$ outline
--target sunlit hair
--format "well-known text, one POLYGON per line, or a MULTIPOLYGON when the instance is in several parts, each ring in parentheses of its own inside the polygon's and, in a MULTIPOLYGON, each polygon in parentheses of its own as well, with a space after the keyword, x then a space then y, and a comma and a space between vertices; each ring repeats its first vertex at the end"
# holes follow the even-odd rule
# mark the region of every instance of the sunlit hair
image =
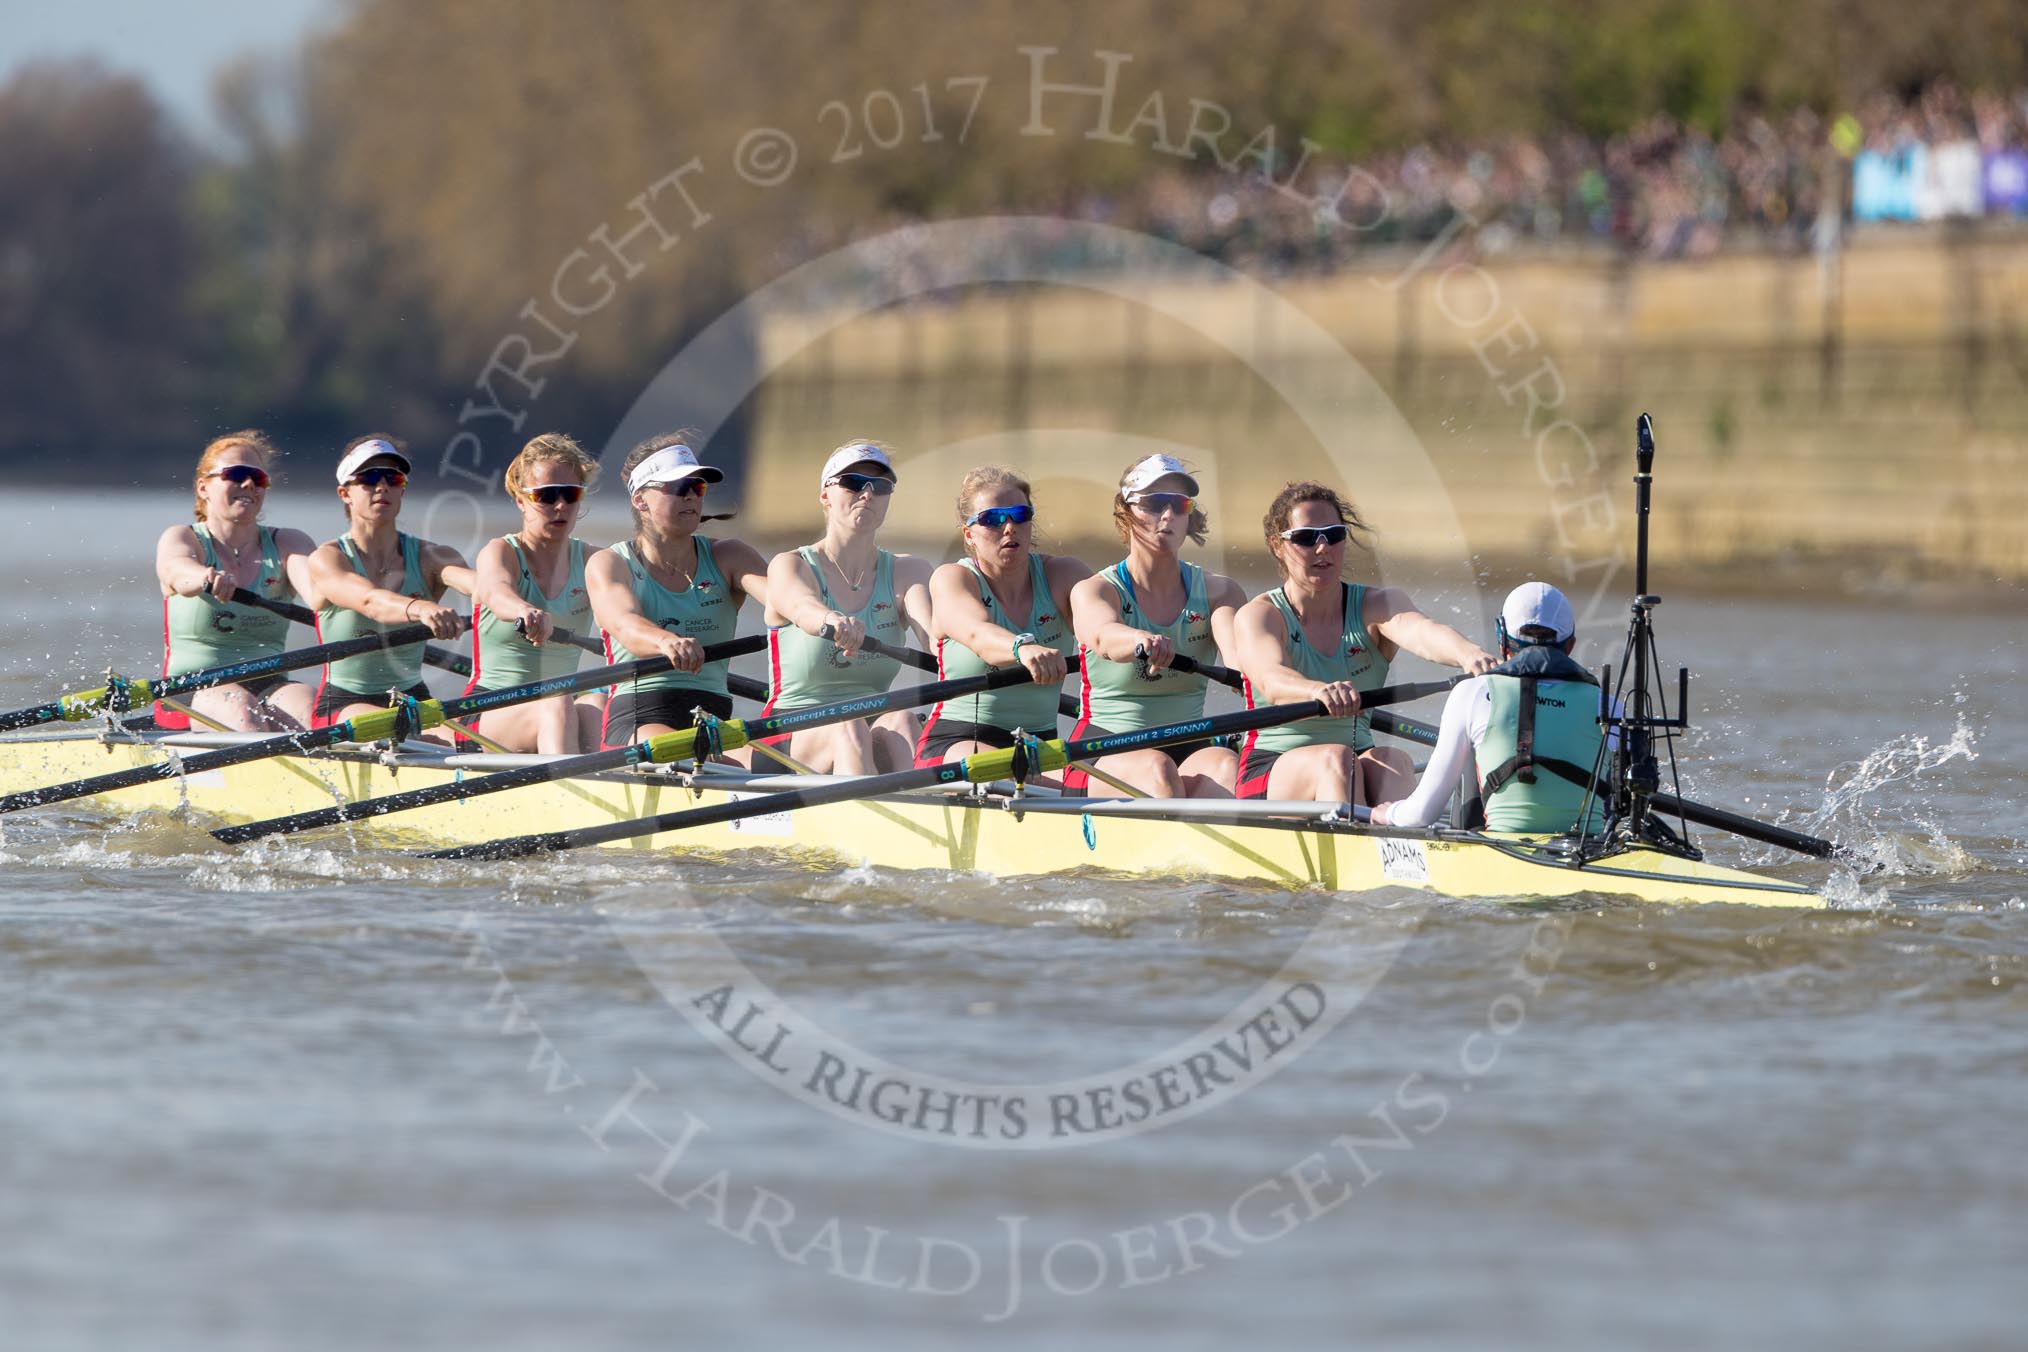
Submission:
POLYGON ((599 463, 567 434, 551 432, 537 435, 527 443, 506 469, 503 482, 510 495, 518 499, 522 494, 526 480, 536 466, 543 464, 559 464, 572 469, 588 493, 599 475, 599 463))
POLYGON ((973 503, 979 495, 1011 489, 1019 493, 1027 504, 1033 507, 1033 497, 1030 483, 1011 470, 997 465, 984 465, 970 470, 962 479, 956 503, 957 520, 968 554, 971 548, 969 538, 964 536, 966 522, 974 512, 973 503))
MULTIPOLYGON (((409 459, 407 446, 405 442, 387 433, 372 432, 353 438, 342 447, 338 458, 340 462, 356 448, 371 441, 382 441, 391 447, 405 459, 409 459)), ((350 507, 345 495, 346 484, 339 484, 337 489, 342 511, 349 523, 350 517, 350 507)))
MULTIPOLYGON (((621 464, 620 479, 623 484, 630 482, 633 472, 648 458, 660 451, 678 445, 687 446, 701 458, 701 449, 704 443, 703 435, 698 429, 687 427, 652 437, 636 445, 627 455, 621 464)), ((645 515, 637 508, 632 508, 632 498, 637 495, 629 492, 628 499, 637 532, 645 523, 645 515)), ((700 514, 700 522, 732 519, 735 514, 731 512, 700 514)))
POLYGON ((1332 507, 1341 522, 1353 528, 1349 541, 1364 551, 1370 548, 1360 537, 1361 533, 1370 533, 1372 528, 1360 518, 1350 502, 1330 487, 1314 482, 1291 482, 1273 499, 1263 519, 1264 538, 1284 577, 1288 576, 1288 570, 1282 563, 1278 546, 1290 543, 1281 539, 1280 532, 1290 527, 1295 506, 1306 503, 1320 503, 1332 507))
POLYGON ((219 466, 228 452, 239 448, 251 453, 263 469, 271 472, 278 452, 263 432, 253 429, 245 429, 222 435, 209 443, 202 452, 196 467, 193 484, 195 520, 200 523, 206 521, 206 507, 203 497, 203 484, 206 477, 219 466))
MULTIPOLYGON (((1123 472, 1112 504, 1112 517, 1117 531, 1122 541, 1127 542, 1131 540, 1132 510, 1126 499, 1125 483, 1134 466, 1129 466, 1127 471, 1123 472)), ((1206 543, 1208 530, 1208 516, 1194 501, 1185 533, 1190 540, 1200 545, 1206 543)))

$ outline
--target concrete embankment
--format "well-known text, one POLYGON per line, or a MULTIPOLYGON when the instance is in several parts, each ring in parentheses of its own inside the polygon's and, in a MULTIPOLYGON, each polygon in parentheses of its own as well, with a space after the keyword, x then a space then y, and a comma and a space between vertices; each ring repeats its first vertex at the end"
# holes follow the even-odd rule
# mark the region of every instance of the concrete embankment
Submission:
POLYGON ((892 508, 894 534, 944 552, 953 547, 953 491, 964 468, 989 460, 1017 466, 1036 482, 1044 540, 1100 558, 1112 544, 1105 502, 1121 468, 1147 449, 1169 449, 1202 467, 1219 550, 1259 556, 1260 512, 1282 482, 1311 476, 1347 490, 1378 527, 1382 563, 1452 561, 1486 574, 1522 568, 1579 585, 1622 573, 1632 550, 1632 423, 1640 410, 1654 414, 1661 444, 1652 541, 1672 584, 1974 590, 2028 581, 2028 232, 1991 228, 1859 235, 1831 258, 1741 253, 1701 262, 1648 262, 1585 254, 1500 260, 1404 255, 1370 271, 1261 283, 1231 275, 1026 287, 863 313, 778 314, 769 319, 745 519, 759 535, 806 531, 822 454, 848 436, 878 436, 898 449, 905 483, 892 508))

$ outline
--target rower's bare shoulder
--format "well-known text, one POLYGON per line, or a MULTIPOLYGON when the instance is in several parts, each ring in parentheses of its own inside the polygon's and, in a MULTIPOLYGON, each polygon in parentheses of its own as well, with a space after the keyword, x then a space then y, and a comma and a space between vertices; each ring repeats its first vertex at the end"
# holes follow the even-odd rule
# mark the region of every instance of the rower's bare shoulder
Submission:
POLYGON ((1061 588, 1070 588, 1094 576, 1093 570, 1080 559, 1066 555, 1046 555, 1043 559, 1044 575, 1053 590, 1061 588))
POLYGON ((277 527, 274 531, 274 539, 277 551, 284 558, 295 555, 309 555, 317 548, 316 541, 306 532, 295 528, 277 527))
POLYGON ((157 556, 188 554, 201 556, 201 547, 199 539, 193 526, 186 523, 178 523, 166 528, 158 540, 157 556))
POLYGON ((815 575, 799 549, 787 548, 774 555, 767 563, 766 571, 771 583, 787 582, 813 588, 816 581, 815 575))
POLYGON ((1070 593, 1074 607, 1090 607, 1118 613, 1117 590, 1105 582, 1103 573, 1092 573, 1074 584, 1070 593))
POLYGON ((1365 590, 1361 603, 1361 620, 1369 626, 1381 623, 1406 614, 1419 613, 1416 605, 1403 588, 1388 586, 1370 586, 1365 590))
POLYGON ((1236 610, 1248 604, 1248 598, 1244 588, 1234 579, 1224 574, 1210 573, 1206 579, 1207 597, 1214 608, 1230 607, 1236 610))
POLYGON ((465 567, 469 566, 460 550, 448 544, 426 540, 421 543, 420 556, 426 567, 432 567, 440 569, 444 567, 465 567))
POLYGON ((916 585, 928 586, 934 566, 925 557, 904 553, 898 553, 893 556, 892 569, 896 587, 903 590, 916 585))
POLYGON ((1275 606, 1266 593, 1246 600, 1236 609, 1235 624, 1242 631, 1267 632, 1286 639, 1286 626, 1279 607, 1275 606))
POLYGON ((721 570, 729 576, 736 576, 754 573, 767 573, 770 561, 755 547, 742 539, 732 537, 713 541, 711 548, 721 570))
POLYGON ((595 549, 587 555, 585 563, 585 575, 588 581, 626 581, 629 576, 627 561, 611 546, 595 549))

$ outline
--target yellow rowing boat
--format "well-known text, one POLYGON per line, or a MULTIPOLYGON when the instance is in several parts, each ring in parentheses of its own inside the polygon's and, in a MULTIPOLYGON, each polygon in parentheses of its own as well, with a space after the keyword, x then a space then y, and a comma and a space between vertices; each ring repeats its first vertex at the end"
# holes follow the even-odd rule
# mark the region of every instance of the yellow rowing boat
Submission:
MULTIPOLYGON (((1559 839, 1460 831, 1387 829, 1345 820, 1328 804, 1062 798, 1037 789, 1016 795, 1004 784, 846 801, 642 837, 612 848, 725 856, 758 848, 791 852, 828 865, 866 863, 888 868, 973 871, 1008 876, 1095 870, 1137 875, 1220 877, 1350 893, 1394 887, 1468 898, 1512 901, 1594 895, 1649 901, 1817 907, 1825 903, 1810 888, 1641 846, 1580 863, 1559 839)), ((589 827, 821 782, 820 778, 654 767, 569 778, 501 794, 458 800, 335 827, 363 844, 398 846, 466 844, 529 831, 589 827)), ((111 810, 187 810, 214 824, 252 821, 476 777, 542 757, 450 755, 410 744, 397 752, 350 749, 270 758, 191 775, 172 775, 98 801, 111 810)), ((235 734, 122 734, 76 730, 0 739, 0 783, 13 790, 146 765, 243 740, 235 734)))

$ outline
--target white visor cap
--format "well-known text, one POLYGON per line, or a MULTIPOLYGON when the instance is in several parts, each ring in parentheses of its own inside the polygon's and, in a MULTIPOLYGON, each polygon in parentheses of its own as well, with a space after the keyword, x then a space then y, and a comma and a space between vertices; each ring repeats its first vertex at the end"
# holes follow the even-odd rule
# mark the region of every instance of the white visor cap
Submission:
POLYGON ((1508 633, 1518 639, 1526 628, 1537 627, 1550 630, 1558 642, 1568 641, 1574 635, 1575 617, 1571 603, 1557 587, 1540 581, 1530 581, 1515 588, 1507 597, 1502 608, 1502 619, 1508 633))
POLYGON ((820 477, 820 488, 829 484, 838 475, 860 464, 872 464, 884 469, 898 482, 898 477, 888 456, 880 447, 866 443, 854 443, 838 448, 825 461, 820 477))
POLYGON ((701 464, 691 447, 679 443, 659 450, 641 462, 628 477, 627 487, 630 495, 657 484, 673 483, 688 478, 698 478, 707 483, 723 482, 724 474, 719 469, 701 464))
POLYGON ((1144 458, 1129 469, 1121 487, 1124 494, 1134 495, 1146 492, 1163 477, 1176 476, 1186 481, 1188 494, 1193 497, 1199 496, 1201 490, 1195 477, 1191 475, 1180 460, 1165 454, 1154 454, 1144 458))
POLYGON ((378 458, 393 459, 404 474, 413 472, 408 458, 387 441, 377 438, 360 444, 344 455, 337 466, 336 480, 341 486, 347 483, 370 461, 378 458))

